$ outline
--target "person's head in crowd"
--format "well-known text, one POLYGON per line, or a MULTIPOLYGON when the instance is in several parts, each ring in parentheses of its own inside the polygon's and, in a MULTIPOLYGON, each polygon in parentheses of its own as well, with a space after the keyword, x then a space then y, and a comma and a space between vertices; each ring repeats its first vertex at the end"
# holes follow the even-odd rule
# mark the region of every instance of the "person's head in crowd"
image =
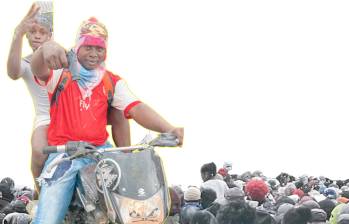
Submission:
POLYGON ((228 181, 226 182, 228 187, 228 188, 232 188, 236 187, 240 188, 233 182, 235 181, 228 181))
POLYGON ((19 200, 15 200, 10 203, 10 204, 15 212, 22 213, 28 213, 26 209, 26 205, 23 201, 19 200))
POLYGON ((0 182, 1 184, 5 184, 8 185, 11 190, 12 191, 13 191, 15 187, 15 183, 13 179, 9 177, 7 177, 3 178, 0 182))
POLYGON ((277 224, 280 224, 283 219, 284 215, 291 209, 294 208, 294 205, 289 203, 284 203, 280 205, 277 209, 275 215, 275 219, 277 224))
POLYGON ((349 199, 349 187, 345 186, 344 185, 341 189, 341 193, 340 194, 341 196, 349 199))
POLYGON ((310 192, 309 195, 311 197, 316 201, 319 202, 327 198, 322 194, 321 194, 317 191, 314 190, 310 192))
POLYGON ((269 189, 267 185, 263 180, 257 179, 252 179, 246 184, 245 189, 246 194, 250 200, 258 201, 260 203, 264 202, 266 197, 269 192, 269 189))
POLYGON ((324 210, 320 209, 311 209, 311 219, 309 223, 310 224, 326 224, 327 216, 326 212, 324 210))
POLYGON ((343 181, 344 183, 344 185, 349 186, 349 179, 347 179, 343 181))
POLYGON ((208 211, 204 210, 200 210, 202 211, 198 211, 195 213, 194 214, 191 220, 190 224, 218 224, 216 219, 215 216, 208 211))
POLYGON ((298 180, 299 181, 295 181, 294 183, 297 189, 299 189, 303 187, 304 185, 304 183, 302 181, 298 180))
POLYGON ((313 189, 315 189, 313 188, 319 184, 319 180, 315 177, 310 177, 309 180, 308 184, 312 190, 313 189))
POLYGON ((326 177, 324 176, 320 176, 318 177, 319 183, 325 183, 326 181, 326 177))
POLYGON ((277 209, 283 204, 287 203, 293 205, 295 205, 295 202, 290 198, 286 196, 282 196, 278 198, 277 199, 275 204, 275 208, 277 209))
POLYGON ((268 178, 267 183, 271 190, 276 191, 280 185, 279 181, 277 179, 273 178, 270 179, 269 180, 268 178))
POLYGON ((0 183, 0 195, 1 195, 0 199, 5 201, 10 202, 14 199, 14 196, 13 191, 12 191, 10 186, 8 185, 10 184, 4 183, 0 183))
POLYGON ((171 200, 171 205, 169 214, 170 216, 174 216, 175 214, 179 214, 180 210, 182 206, 181 199, 177 193, 173 188, 174 187, 169 187, 169 191, 171 200))
POLYGON ((341 191, 349 191, 349 186, 345 185, 344 185, 340 187, 341 191))
POLYGON ((275 178, 279 181, 280 185, 280 186, 284 186, 288 183, 294 181, 295 181, 295 180, 294 176, 292 176, 287 173, 281 172, 283 173, 281 173, 275 178))
POLYGON ((5 216, 2 223, 5 224, 27 224, 31 223, 32 219, 31 218, 28 214, 23 213, 19 213, 16 212, 12 213, 11 213, 5 216))
POLYGON ((242 190, 243 190, 246 184, 244 181, 240 180, 236 180, 235 182, 234 180, 234 184, 239 188, 242 190))
POLYGON ((238 180, 239 175, 237 174, 231 174, 230 176, 232 180, 233 178, 233 182, 234 181, 238 180))
POLYGON ((0 213, 4 213, 6 215, 10 213, 16 212, 15 211, 11 203, 7 204, 4 208, 1 209, 0 213))
POLYGON ((314 200, 314 198, 310 196, 304 195, 306 196, 304 196, 299 200, 299 204, 301 204, 305 202, 305 201, 314 200))
POLYGON ((227 170, 228 172, 232 170, 232 162, 226 161, 225 163, 224 161, 223 168, 227 170))
POLYGON ((252 177, 259 177, 263 178, 264 176, 262 172, 263 171, 257 170, 252 173, 252 177))
POLYGON ((16 199, 22 201, 26 206, 28 204, 30 200, 27 196, 23 195, 20 196, 16 199))
POLYGON ((292 195, 297 195, 299 198, 300 199, 306 194, 300 189, 295 189, 292 191, 292 195))
POLYGON ((332 210, 336 207, 336 204, 330 199, 327 198, 323 200, 318 202, 319 205, 321 209, 322 209, 326 212, 327 216, 327 220, 329 220, 330 219, 332 210))
POLYGON ((209 207, 217 198, 217 194, 216 193, 213 189, 209 188, 203 188, 201 191, 201 205, 203 209, 205 209, 209 207))
POLYGON ((325 177, 324 180, 323 184, 327 187, 331 186, 329 185, 333 183, 333 182, 334 181, 329 178, 325 177))
POLYGON ((32 190, 22 190, 19 192, 18 193, 17 197, 24 196, 28 198, 29 200, 33 200, 33 195, 34 191, 32 190))
POLYGON ((331 188, 334 188, 339 189, 340 187, 335 183, 337 182, 334 182, 328 185, 330 186, 327 187, 331 188))
POLYGON ((308 184, 304 185, 300 188, 305 194, 308 194, 312 189, 312 187, 308 184))
POLYGON ((261 209, 256 209, 256 216, 254 224, 275 224, 276 222, 274 217, 266 211, 261 209))
POLYGON ((207 163, 203 165, 202 164, 201 171, 201 177, 204 182, 209 180, 215 177, 217 172, 217 168, 215 163, 213 162, 209 163, 207 163))
POLYGON ((310 209, 303 206, 299 206, 301 207, 296 207, 291 209, 286 212, 283 218, 282 223, 283 224, 307 224, 311 219, 311 211, 310 209))
POLYGON ((232 188, 229 188, 224 194, 224 198, 229 201, 235 200, 239 200, 244 201, 245 194, 240 188, 236 187, 232 188))
POLYGON ((345 197, 339 197, 335 200, 339 203, 344 203, 345 204, 349 202, 349 199, 345 197))
POLYGON ((287 196, 294 201, 294 203, 298 204, 296 203, 298 203, 300 199, 298 195, 294 194, 294 195, 287 196))
POLYGON ((285 195, 288 196, 292 195, 292 192, 296 189, 297 189, 294 183, 287 183, 285 187, 285 195))
POLYGON ((225 205, 221 206, 217 213, 216 218, 219 224, 237 224, 235 223, 244 224, 250 224, 254 223, 256 216, 255 212, 256 213, 255 209, 251 208, 246 202, 237 200, 239 201, 232 201, 225 205))
POLYGON ((181 187, 182 186, 177 185, 173 185, 172 188, 177 194, 180 198, 181 199, 181 203, 183 206, 184 202, 184 192, 181 187))
POLYGON ((218 170, 218 174, 220 174, 224 179, 227 175, 228 177, 228 170, 224 169, 225 168, 221 168, 218 170))
POLYGON ((243 173, 237 178, 240 180, 244 181, 245 182, 249 181, 252 177, 252 173, 249 171, 247 171, 243 173))
POLYGON ((224 180, 226 183, 229 189, 230 188, 236 187, 236 183, 235 185, 234 180, 232 176, 233 175, 229 175, 229 173, 225 178, 224 180))
POLYGON ((318 190, 322 195, 327 187, 324 185, 324 184, 320 184, 318 190))
POLYGON ((325 189, 323 194, 328 198, 332 199, 336 199, 337 198, 337 194, 336 190, 332 187, 329 187, 325 189))
POLYGON ((319 209, 320 209, 320 206, 316 201, 312 200, 309 200, 305 201, 299 204, 310 209, 316 209, 314 208, 319 209))
POLYGON ((340 188, 345 185, 343 180, 336 180, 336 184, 338 187, 339 188, 340 188))
POLYGON ((184 202, 186 203, 191 202, 195 202, 199 203, 201 198, 201 192, 199 188, 195 186, 189 186, 187 190, 184 193, 184 202))
POLYGON ((321 185, 318 181, 314 183, 312 187, 312 189, 317 190, 315 191, 320 191, 320 187, 322 184, 321 185))

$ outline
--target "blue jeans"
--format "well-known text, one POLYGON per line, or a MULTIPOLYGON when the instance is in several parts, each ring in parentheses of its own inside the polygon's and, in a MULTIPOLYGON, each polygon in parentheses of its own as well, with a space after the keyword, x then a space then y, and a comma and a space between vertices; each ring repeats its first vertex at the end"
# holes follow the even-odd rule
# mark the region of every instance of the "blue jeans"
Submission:
MULTIPOLYGON (((43 169, 41 176, 39 177, 39 181, 41 184, 41 188, 39 201, 35 217, 32 224, 61 224, 64 219, 66 214, 74 192, 77 180, 79 170, 88 165, 95 162, 95 161, 89 158, 81 158, 70 161, 64 162, 57 166, 55 170, 52 170, 50 175, 47 174, 47 168, 50 163, 57 157, 66 156, 66 154, 58 153, 51 153, 48 158, 43 169)), ((98 147, 101 148, 107 148, 111 147, 110 143, 106 143, 105 145, 98 147)))

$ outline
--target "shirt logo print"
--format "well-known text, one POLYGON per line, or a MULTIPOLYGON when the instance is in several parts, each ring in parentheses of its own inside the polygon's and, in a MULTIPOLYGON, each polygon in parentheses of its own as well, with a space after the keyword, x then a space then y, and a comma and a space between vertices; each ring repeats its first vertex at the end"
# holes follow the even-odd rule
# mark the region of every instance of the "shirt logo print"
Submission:
POLYGON ((84 110, 88 110, 90 106, 90 97, 86 97, 88 98, 85 98, 85 100, 80 98, 80 111, 84 110))

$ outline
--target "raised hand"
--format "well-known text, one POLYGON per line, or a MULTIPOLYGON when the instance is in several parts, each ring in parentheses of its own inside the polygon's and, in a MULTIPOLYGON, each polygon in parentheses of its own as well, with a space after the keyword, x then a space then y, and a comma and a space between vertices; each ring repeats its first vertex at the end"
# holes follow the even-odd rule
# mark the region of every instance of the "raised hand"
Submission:
POLYGON ((37 4, 33 3, 30 9, 26 15, 22 20, 15 30, 15 35, 19 35, 23 36, 30 30, 33 25, 37 22, 35 18, 36 14, 39 12, 40 8, 37 4))
POLYGON ((54 41, 46 41, 42 46, 42 50, 43 60, 50 70, 51 69, 55 70, 68 67, 68 62, 65 49, 57 43, 54 41))

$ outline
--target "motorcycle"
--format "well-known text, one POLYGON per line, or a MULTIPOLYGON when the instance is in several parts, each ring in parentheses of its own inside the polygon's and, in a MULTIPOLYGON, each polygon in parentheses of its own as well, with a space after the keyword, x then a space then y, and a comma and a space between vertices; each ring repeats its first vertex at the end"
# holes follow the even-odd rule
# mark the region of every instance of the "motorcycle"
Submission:
POLYGON ((69 156, 58 160, 47 168, 51 169, 62 162, 78 158, 87 157, 91 158, 97 162, 85 167, 79 171, 78 181, 75 193, 68 212, 65 219, 65 223, 73 224, 78 223, 88 223, 99 224, 110 223, 129 224, 136 223, 138 224, 163 223, 168 216, 170 205, 170 198, 163 167, 161 159, 155 152, 154 147, 174 147, 178 145, 178 141, 175 136, 167 133, 163 133, 153 139, 145 138, 142 143, 134 146, 113 148, 99 149, 85 142, 69 142, 65 145, 61 146, 47 146, 42 150, 46 154, 56 152, 66 152, 69 156))

